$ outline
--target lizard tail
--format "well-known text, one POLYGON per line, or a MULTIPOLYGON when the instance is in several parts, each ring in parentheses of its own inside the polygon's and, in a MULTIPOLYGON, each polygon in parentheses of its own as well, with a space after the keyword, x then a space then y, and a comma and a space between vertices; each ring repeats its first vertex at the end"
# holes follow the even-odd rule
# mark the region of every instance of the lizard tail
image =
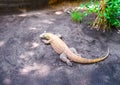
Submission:
POLYGON ((89 64, 99 62, 105 59, 109 56, 109 48, 106 55, 99 58, 93 59, 89 59, 81 57, 76 55, 76 60, 74 56, 74 59, 71 59, 75 62, 80 63, 89 64))

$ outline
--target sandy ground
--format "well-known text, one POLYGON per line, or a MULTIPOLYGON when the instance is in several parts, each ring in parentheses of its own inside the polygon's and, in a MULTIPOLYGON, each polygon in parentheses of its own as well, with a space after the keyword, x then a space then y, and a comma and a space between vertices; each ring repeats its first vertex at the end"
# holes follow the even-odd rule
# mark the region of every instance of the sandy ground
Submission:
POLYGON ((120 83, 120 34, 117 34, 117 32, 105 32, 105 33, 98 31, 94 30, 90 30, 89 22, 90 23, 94 18, 93 14, 84 19, 82 23, 76 23, 71 20, 68 14, 64 13, 57 15, 55 13, 56 10, 49 10, 47 9, 45 10, 30 12, 23 14, 0 16, 0 85, 119 85, 120 83), (63 35, 63 40, 67 43, 69 47, 75 47, 79 54, 87 58, 96 58, 106 53, 107 48, 109 47, 110 51, 110 53, 109 57, 105 60, 101 62, 93 64, 88 65, 73 63, 73 66, 71 67, 62 62, 59 58, 59 54, 55 53, 51 46, 43 44, 38 36, 45 31, 63 35))

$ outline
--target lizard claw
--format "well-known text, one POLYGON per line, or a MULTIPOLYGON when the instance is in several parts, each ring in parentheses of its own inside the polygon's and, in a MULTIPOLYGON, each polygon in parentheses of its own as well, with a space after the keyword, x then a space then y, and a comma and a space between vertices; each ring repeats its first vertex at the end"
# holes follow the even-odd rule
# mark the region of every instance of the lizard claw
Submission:
POLYGON ((69 61, 65 62, 68 64, 66 65, 72 66, 72 63, 69 61))

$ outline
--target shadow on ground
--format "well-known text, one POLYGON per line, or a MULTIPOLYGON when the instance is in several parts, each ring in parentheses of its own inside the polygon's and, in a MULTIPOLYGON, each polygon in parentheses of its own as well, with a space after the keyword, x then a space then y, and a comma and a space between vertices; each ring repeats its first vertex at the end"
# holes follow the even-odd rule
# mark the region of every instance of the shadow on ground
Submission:
POLYGON ((45 9, 47 10, 36 11, 20 14, 1 16, 0 17, 0 85, 54 85, 52 84, 59 85, 119 85, 120 83, 120 76, 119 78, 120 72, 120 61, 119 63, 120 55, 120 51, 119 53, 120 46, 119 44, 120 40, 120 36, 116 32, 108 33, 103 33, 99 31, 92 30, 88 29, 91 27, 86 23, 88 23, 94 19, 90 16, 86 19, 85 19, 83 23, 74 23, 70 18, 68 14, 64 13, 57 15, 56 12, 60 10, 51 10, 45 9), (73 67, 68 66, 59 59, 59 55, 55 53, 51 47, 49 46, 44 45, 41 41, 39 37, 40 34, 44 32, 45 31, 55 33, 59 33, 63 36, 63 40, 71 47, 75 47, 79 53, 87 58, 95 58, 103 55, 106 51, 109 46, 110 52, 110 56, 105 60, 101 62, 93 64, 88 65, 80 64, 73 63, 73 67))

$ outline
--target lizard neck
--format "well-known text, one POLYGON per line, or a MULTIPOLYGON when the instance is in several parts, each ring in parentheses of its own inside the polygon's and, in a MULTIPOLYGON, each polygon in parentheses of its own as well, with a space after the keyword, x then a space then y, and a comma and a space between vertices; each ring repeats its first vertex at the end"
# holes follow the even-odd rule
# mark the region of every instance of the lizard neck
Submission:
POLYGON ((54 41, 56 38, 56 36, 52 36, 49 41, 50 43, 54 42, 54 41))

